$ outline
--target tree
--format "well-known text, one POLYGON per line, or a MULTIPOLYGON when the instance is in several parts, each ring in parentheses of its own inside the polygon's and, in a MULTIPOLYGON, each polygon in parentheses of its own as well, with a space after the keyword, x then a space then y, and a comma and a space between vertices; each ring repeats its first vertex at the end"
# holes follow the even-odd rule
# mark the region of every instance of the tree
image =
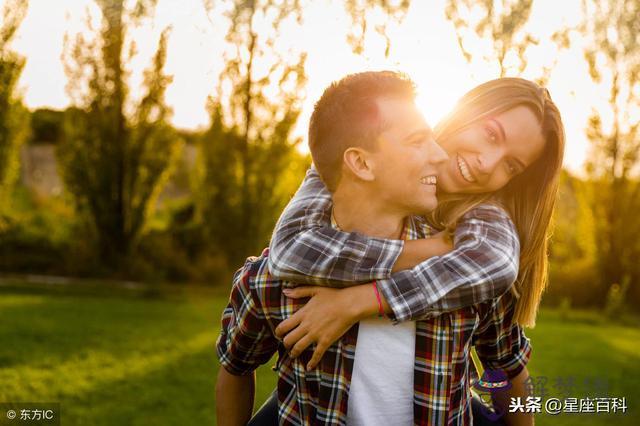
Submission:
POLYGON ((248 255, 254 253, 268 243, 269 234, 280 210, 302 175, 304 167, 292 167, 296 175, 294 179, 283 179, 291 167, 303 161, 295 148, 299 140, 293 140, 291 135, 300 111, 306 77, 304 66, 306 55, 302 52, 287 52, 278 45, 278 35, 282 22, 301 19, 301 10, 297 0, 273 1, 269 0, 255 1, 235 0, 225 14, 229 27, 226 37, 225 67, 219 77, 217 92, 210 98, 211 125, 200 146, 200 174, 198 187, 197 214, 216 246, 224 250, 230 262, 236 263, 248 255), (262 24, 259 32, 255 26, 262 24))
POLYGON ((479 2, 468 0, 448 0, 445 11, 447 17, 454 25, 459 46, 467 62, 471 63, 474 59, 471 49, 467 46, 473 40, 485 40, 490 42, 489 52, 483 59, 488 62, 496 61, 499 67, 499 76, 504 78, 510 68, 515 68, 515 75, 521 75, 528 64, 524 53, 529 45, 538 43, 531 34, 524 31, 524 27, 529 19, 532 6, 532 0, 486 0, 479 2))
POLYGON ((400 0, 396 1, 382 0, 349 0, 344 2, 344 7, 352 22, 351 30, 347 36, 347 40, 351 47, 354 53, 360 55, 364 53, 366 40, 368 29, 371 24, 373 16, 377 13, 382 16, 374 22, 374 28, 377 33, 384 38, 386 43, 385 56, 389 56, 391 45, 391 40, 386 31, 387 25, 390 21, 401 22, 407 14, 410 4, 410 0, 400 0))
POLYGON ((135 53, 135 42, 128 39, 128 27, 138 25, 154 11, 155 0, 139 0, 128 10, 124 0, 95 0, 101 15, 100 28, 91 28, 91 18, 87 19, 93 38, 80 33, 73 40, 67 38, 65 67, 69 79, 68 90, 74 106, 67 111, 65 126, 65 141, 59 146, 58 153, 66 186, 75 198, 81 211, 85 212, 95 232, 99 253, 110 267, 121 267, 143 231, 146 219, 179 153, 180 142, 166 122, 171 112, 164 102, 164 93, 171 79, 163 73, 166 57, 168 29, 162 31, 151 65, 144 73, 143 94, 140 100, 133 100, 129 93, 127 65, 135 53))
POLYGON ((28 2, 23 0, 7 0, 4 5, 2 12, 3 21, 0 27, 0 211, 5 209, 10 203, 7 198, 17 177, 20 147, 27 138, 29 129, 29 117, 28 113, 21 103, 16 87, 24 65, 24 59, 12 50, 10 45, 15 36, 18 29, 26 14, 28 7, 28 2))
MULTIPOLYGON (((300 32, 303 19, 303 9, 300 0, 234 0, 223 16, 229 26, 226 36, 225 67, 220 75, 216 93, 210 98, 211 125, 200 146, 198 183, 196 207, 197 220, 205 227, 215 246, 224 251, 232 265, 249 255, 255 253, 267 244, 276 218, 301 180, 309 160, 295 149, 300 140, 291 137, 301 109, 306 81, 305 65, 306 53, 295 46, 287 45, 286 37, 281 37, 281 26, 296 23, 300 32)), ((345 3, 345 10, 352 20, 354 31, 347 38, 355 53, 363 52, 367 31, 368 13, 375 9, 390 19, 401 20, 408 7, 409 1, 351 0, 345 3)), ((387 54, 389 49, 389 40, 385 32, 388 19, 384 18, 376 26, 376 31, 387 39, 387 54)), ((213 10, 212 2, 204 0, 210 14, 213 10)))
MULTIPOLYGON (((498 64, 498 77, 522 75, 528 64, 526 53, 530 47, 540 42, 525 30, 532 11, 533 0, 484 0, 479 2, 471 0, 448 0, 445 10, 446 18, 452 22, 455 28, 458 44, 466 61, 470 64, 480 57, 486 62, 498 64)), ((560 49, 569 48, 571 28, 562 28, 551 35, 551 41, 560 49)), ((543 65, 541 72, 537 79, 540 84, 545 85, 555 64, 557 57, 548 65, 543 65)))
POLYGON ((600 286, 600 300, 604 300, 608 287, 614 283, 625 287, 625 283, 631 283, 630 291, 635 303, 640 301, 638 257, 640 259, 640 223, 637 219, 637 213, 640 209, 640 185, 638 181, 640 138, 640 20, 640 3, 633 0, 583 1, 584 21, 582 31, 588 42, 584 52, 592 80, 603 88, 608 94, 608 106, 600 108, 594 107, 588 124, 587 135, 592 144, 592 152, 588 166, 588 173, 594 184, 592 203, 596 220, 595 233, 600 286))
POLYGON ((41 108, 31 112, 31 136, 28 143, 37 144, 45 143, 54 144, 58 144, 62 138, 63 134, 64 117, 65 113, 64 111, 53 110, 48 108, 41 108))

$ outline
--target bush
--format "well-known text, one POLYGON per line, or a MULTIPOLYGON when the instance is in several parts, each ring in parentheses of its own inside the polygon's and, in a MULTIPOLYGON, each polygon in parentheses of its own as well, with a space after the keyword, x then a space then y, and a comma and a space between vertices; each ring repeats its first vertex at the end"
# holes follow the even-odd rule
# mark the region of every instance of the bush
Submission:
POLYGON ((603 302, 597 297, 599 284, 594 263, 589 260, 580 259, 566 264, 559 265, 552 262, 549 277, 549 286, 543 299, 546 305, 558 306, 564 299, 570 300, 572 306, 577 307, 599 306, 603 302))

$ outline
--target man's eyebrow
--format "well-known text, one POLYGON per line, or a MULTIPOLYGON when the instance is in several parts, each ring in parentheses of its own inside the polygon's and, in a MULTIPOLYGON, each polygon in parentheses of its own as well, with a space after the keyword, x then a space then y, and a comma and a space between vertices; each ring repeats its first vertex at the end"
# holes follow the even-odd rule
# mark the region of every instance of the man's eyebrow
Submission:
POLYGON ((500 122, 500 121, 495 118, 490 118, 489 121, 493 122, 498 128, 498 129, 501 134, 502 140, 505 141, 506 141, 506 134, 503 126, 500 122))
POLYGON ((411 139, 417 136, 427 137, 433 135, 433 131, 429 128, 421 128, 411 133, 404 138, 404 142, 411 139))

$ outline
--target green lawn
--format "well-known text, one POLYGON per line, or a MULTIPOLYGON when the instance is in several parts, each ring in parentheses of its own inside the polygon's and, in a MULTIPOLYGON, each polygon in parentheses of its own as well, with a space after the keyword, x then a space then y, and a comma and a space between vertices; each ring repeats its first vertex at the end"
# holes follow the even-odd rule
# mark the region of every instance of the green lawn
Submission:
MULTIPOLYGON (((22 285, 0 286, 0 402, 60 402, 64 425, 82 424, 113 425, 167 425, 215 424, 214 386, 217 369, 214 347, 219 325, 219 317, 227 298, 223 292, 204 289, 188 289, 151 291, 127 290, 90 284, 79 288, 31 288, 27 291, 22 285)), ((555 311, 545 310, 540 315, 538 327, 528 333, 534 344, 534 355, 529 369, 535 378, 545 377, 551 382, 558 378, 573 377, 577 382, 596 377, 607 377, 608 396, 626 396, 629 409, 626 415, 564 415, 557 417, 539 416, 537 424, 639 424, 636 393, 640 388, 640 331, 637 327, 605 324, 594 314, 572 313, 564 319, 555 311)), ((257 404, 261 402, 275 385, 275 375, 265 365, 259 371, 257 404)), ((578 388, 573 396, 583 396, 578 388)))

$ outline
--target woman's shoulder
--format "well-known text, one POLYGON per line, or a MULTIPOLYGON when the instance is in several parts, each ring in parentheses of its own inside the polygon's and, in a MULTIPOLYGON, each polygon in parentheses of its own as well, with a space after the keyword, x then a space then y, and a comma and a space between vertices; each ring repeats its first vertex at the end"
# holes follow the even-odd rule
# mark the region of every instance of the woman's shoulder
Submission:
POLYGON ((461 221, 474 219, 492 222, 494 221, 514 223, 510 215, 504 206, 497 202, 489 201, 480 204, 472 208, 462 216, 461 221))

